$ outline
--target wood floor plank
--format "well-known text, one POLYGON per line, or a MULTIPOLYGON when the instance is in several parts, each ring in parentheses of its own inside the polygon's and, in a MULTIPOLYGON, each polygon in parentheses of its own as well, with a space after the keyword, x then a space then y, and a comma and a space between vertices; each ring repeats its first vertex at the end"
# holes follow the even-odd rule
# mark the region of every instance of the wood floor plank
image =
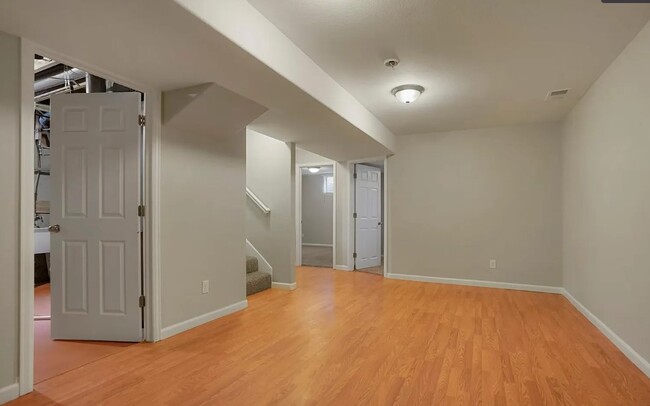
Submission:
POLYGON ((36 385, 36 391, 9 404, 14 405, 415 405, 650 405, 650 380, 561 295, 389 280, 375 275, 318 268, 298 268, 296 291, 267 290, 249 298, 249 308, 155 344, 139 344, 36 385))

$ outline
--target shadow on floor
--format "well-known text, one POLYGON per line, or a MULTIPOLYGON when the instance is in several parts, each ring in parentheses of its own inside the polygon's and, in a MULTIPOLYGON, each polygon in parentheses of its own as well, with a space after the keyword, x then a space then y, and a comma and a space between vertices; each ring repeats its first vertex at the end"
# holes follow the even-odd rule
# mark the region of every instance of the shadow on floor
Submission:
MULTIPOLYGON (((55 340, 51 339, 51 320, 36 320, 34 324, 34 383, 36 384, 118 352, 122 351, 127 347, 135 343, 87 341, 55 340)), ((50 291, 50 284, 45 284, 35 288, 35 303, 34 310, 36 316, 51 316, 50 291)))

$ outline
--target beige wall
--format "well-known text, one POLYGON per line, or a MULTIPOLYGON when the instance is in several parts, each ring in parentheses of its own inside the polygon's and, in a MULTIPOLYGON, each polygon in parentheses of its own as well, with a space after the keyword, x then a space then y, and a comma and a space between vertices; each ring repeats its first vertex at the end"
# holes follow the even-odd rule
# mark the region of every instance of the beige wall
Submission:
POLYGON ((302 175, 302 232, 303 236, 302 240, 303 244, 316 244, 333 245, 333 194, 324 192, 324 180, 325 176, 334 176, 331 174, 325 175, 319 174, 314 175, 302 175))
POLYGON ((650 24, 643 29, 592 87, 567 118, 564 125, 563 162, 564 172, 564 286, 571 294, 625 341, 646 360, 650 360, 650 24))
POLYGON ((330 159, 303 149, 296 147, 296 165, 321 164, 332 164, 335 162, 330 159))
POLYGON ((0 140, 2 147, 0 147, 0 221, 0 367, 0 390, 16 382, 18 374, 19 322, 19 201, 19 143, 21 94, 20 89, 20 39, 0 32, 0 140))
POLYGON ((248 198, 245 203, 246 213, 246 237, 258 251, 269 263, 273 269, 273 281, 283 283, 295 283, 295 244, 296 239, 295 230, 295 146, 266 136, 251 130, 247 130, 246 143, 246 185, 271 209, 271 213, 265 214, 248 198))
POLYGON ((245 139, 244 133, 225 139, 197 135, 163 126, 162 136, 161 179, 161 219, 162 325, 166 327, 238 302, 245 299, 245 139), (203 280, 210 280, 210 292, 206 295, 201 293, 203 280))
POLYGON ((351 246, 350 248, 352 215, 351 208, 351 178, 352 174, 349 166, 347 162, 336 162, 336 172, 337 176, 336 183, 336 251, 335 266, 349 267, 350 271, 353 267, 351 261, 351 246))
POLYGON ((560 286, 562 281, 561 210, 561 138, 559 125, 550 124, 439 133, 399 137, 397 154, 389 158, 388 183, 390 187, 388 221, 390 246, 388 257, 390 273, 554 286, 560 286), (497 270, 489 270, 489 259, 497 259, 497 270))

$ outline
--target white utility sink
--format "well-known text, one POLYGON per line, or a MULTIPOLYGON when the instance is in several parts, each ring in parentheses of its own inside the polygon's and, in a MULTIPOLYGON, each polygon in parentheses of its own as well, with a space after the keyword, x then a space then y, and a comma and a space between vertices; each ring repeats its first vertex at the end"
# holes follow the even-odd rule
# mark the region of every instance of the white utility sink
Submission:
POLYGON ((35 254, 50 253, 50 234, 47 228, 34 228, 34 250, 35 254))

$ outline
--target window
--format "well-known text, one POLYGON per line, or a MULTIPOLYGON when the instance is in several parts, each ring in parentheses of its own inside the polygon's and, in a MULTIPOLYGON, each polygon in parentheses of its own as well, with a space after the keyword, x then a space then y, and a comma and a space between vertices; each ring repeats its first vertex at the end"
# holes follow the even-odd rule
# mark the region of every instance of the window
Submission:
POLYGON ((333 194, 334 192, 334 176, 332 175, 325 175, 324 178, 324 193, 329 194, 333 194))

